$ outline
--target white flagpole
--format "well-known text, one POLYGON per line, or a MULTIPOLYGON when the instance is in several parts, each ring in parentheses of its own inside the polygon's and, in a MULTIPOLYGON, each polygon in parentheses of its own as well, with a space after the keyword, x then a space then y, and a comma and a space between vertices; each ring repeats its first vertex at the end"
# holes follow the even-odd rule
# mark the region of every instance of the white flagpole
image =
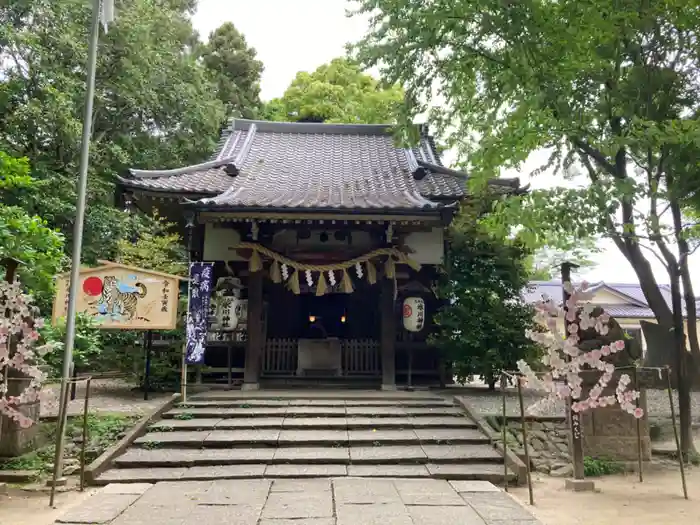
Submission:
MULTIPOLYGON (((76 320, 76 302, 78 290, 81 258, 86 197, 93 105, 95 86, 95 75, 99 29, 101 18, 106 21, 102 16, 102 0, 93 0, 93 9, 89 44, 87 70, 87 87, 83 119, 82 141, 78 187, 78 198, 74 228, 68 308, 66 322, 66 330, 62 376, 58 434, 57 438, 54 477, 54 484, 62 476, 65 439, 65 430, 67 418, 67 395, 75 336, 76 320)), ((108 5, 112 0, 104 0, 108 5)))

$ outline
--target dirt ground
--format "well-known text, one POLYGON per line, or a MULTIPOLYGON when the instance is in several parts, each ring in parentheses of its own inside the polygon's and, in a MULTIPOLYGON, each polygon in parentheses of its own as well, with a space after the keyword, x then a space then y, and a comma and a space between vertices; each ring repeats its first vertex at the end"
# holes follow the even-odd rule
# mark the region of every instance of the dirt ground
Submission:
MULTIPOLYGON (((700 469, 696 467, 686 472, 689 500, 683 500, 681 480, 679 471, 660 467, 646 473, 643 484, 639 482, 636 474, 609 476, 595 480, 597 492, 577 493, 564 490, 564 480, 543 476, 533 481, 535 507, 529 509, 546 525, 586 525, 593 523, 600 525, 662 525, 674 523, 697 523, 700 515, 700 469)), ((518 487, 510 492, 519 500, 529 507, 527 487, 518 487)))
POLYGON ((9 487, 7 495, 0 495, 0 525, 50 525, 70 508, 81 503, 97 491, 97 488, 90 488, 82 492, 73 491, 57 493, 54 508, 49 507, 49 492, 25 491, 9 487))

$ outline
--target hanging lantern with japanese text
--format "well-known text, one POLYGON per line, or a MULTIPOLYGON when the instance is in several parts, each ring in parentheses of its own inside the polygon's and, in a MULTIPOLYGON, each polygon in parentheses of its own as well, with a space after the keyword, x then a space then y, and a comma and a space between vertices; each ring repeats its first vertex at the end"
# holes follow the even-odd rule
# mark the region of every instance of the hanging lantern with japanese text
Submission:
POLYGON ((403 324, 405 329, 410 332, 418 332, 422 330, 425 324, 425 318, 426 312, 424 299, 420 297, 407 297, 403 303, 403 324))

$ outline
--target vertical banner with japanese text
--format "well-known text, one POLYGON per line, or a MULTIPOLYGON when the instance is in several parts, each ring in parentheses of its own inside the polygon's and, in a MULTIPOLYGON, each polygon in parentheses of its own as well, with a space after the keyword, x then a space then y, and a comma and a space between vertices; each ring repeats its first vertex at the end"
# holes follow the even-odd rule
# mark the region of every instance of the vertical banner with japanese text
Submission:
POLYGON ((189 281, 189 304, 186 329, 186 364, 200 364, 204 362, 207 336, 209 310, 213 280, 213 263, 194 262, 190 264, 189 281))

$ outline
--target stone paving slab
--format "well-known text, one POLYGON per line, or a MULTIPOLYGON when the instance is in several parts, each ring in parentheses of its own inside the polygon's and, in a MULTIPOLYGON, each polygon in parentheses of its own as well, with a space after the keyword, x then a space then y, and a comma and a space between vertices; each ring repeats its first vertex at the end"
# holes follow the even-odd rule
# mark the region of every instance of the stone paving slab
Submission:
POLYGON ((123 494, 97 493, 88 499, 86 503, 80 506, 70 509, 63 517, 59 518, 58 523, 89 524, 101 524, 108 523, 116 518, 141 496, 140 494, 123 494))
POLYGON ((409 506, 407 509, 414 525, 487 525, 475 510, 468 506, 409 506))
POLYGON ((405 480, 395 480, 394 484, 399 494, 404 505, 441 506, 466 506, 466 503, 447 481, 434 479, 422 480, 407 479, 405 480))
MULTIPOLYGON (((506 493, 486 483, 458 482, 420 479, 332 478, 296 479, 223 480, 202 482, 175 481, 133 487, 134 494, 119 494, 120 486, 106 487, 78 507, 71 509, 55 523, 66 525, 198 525, 222 523, 229 525, 541 525, 528 510, 506 493)), ((277 465, 276 467, 304 467, 297 465, 277 465)))
POLYGON ((262 514, 262 519, 291 519, 314 518, 329 518, 333 517, 333 494, 329 491, 310 490, 306 492, 271 492, 267 498, 262 514))
MULTIPOLYGON (((414 525, 406 507, 400 503, 392 504, 348 505, 336 505, 337 519, 337 525, 414 525)), ((419 525, 430 525, 428 523, 419 525)))
POLYGON ((271 492, 305 492, 310 490, 313 491, 331 491, 332 489, 331 479, 304 479, 300 480, 290 479, 277 479, 273 481, 271 488, 271 492))
POLYGON ((104 494, 117 494, 130 495, 128 494, 143 495, 148 490, 153 487, 153 484, 147 483, 111 483, 103 488, 101 491, 104 494))
POLYGON ((373 504, 401 504, 401 499, 394 483, 378 479, 347 478, 334 480, 333 485, 336 505, 373 504))
POLYGON ((471 506, 481 517, 485 521, 490 524, 505 524, 526 522, 530 522, 534 525, 537 523, 532 514, 505 492, 501 491, 497 492, 467 493, 462 493, 461 496, 467 504, 471 506))
POLYGON ((475 492, 479 493, 484 492, 500 492, 502 489, 490 482, 477 480, 453 480, 449 482, 453 489, 459 493, 468 492, 468 493, 475 492))

